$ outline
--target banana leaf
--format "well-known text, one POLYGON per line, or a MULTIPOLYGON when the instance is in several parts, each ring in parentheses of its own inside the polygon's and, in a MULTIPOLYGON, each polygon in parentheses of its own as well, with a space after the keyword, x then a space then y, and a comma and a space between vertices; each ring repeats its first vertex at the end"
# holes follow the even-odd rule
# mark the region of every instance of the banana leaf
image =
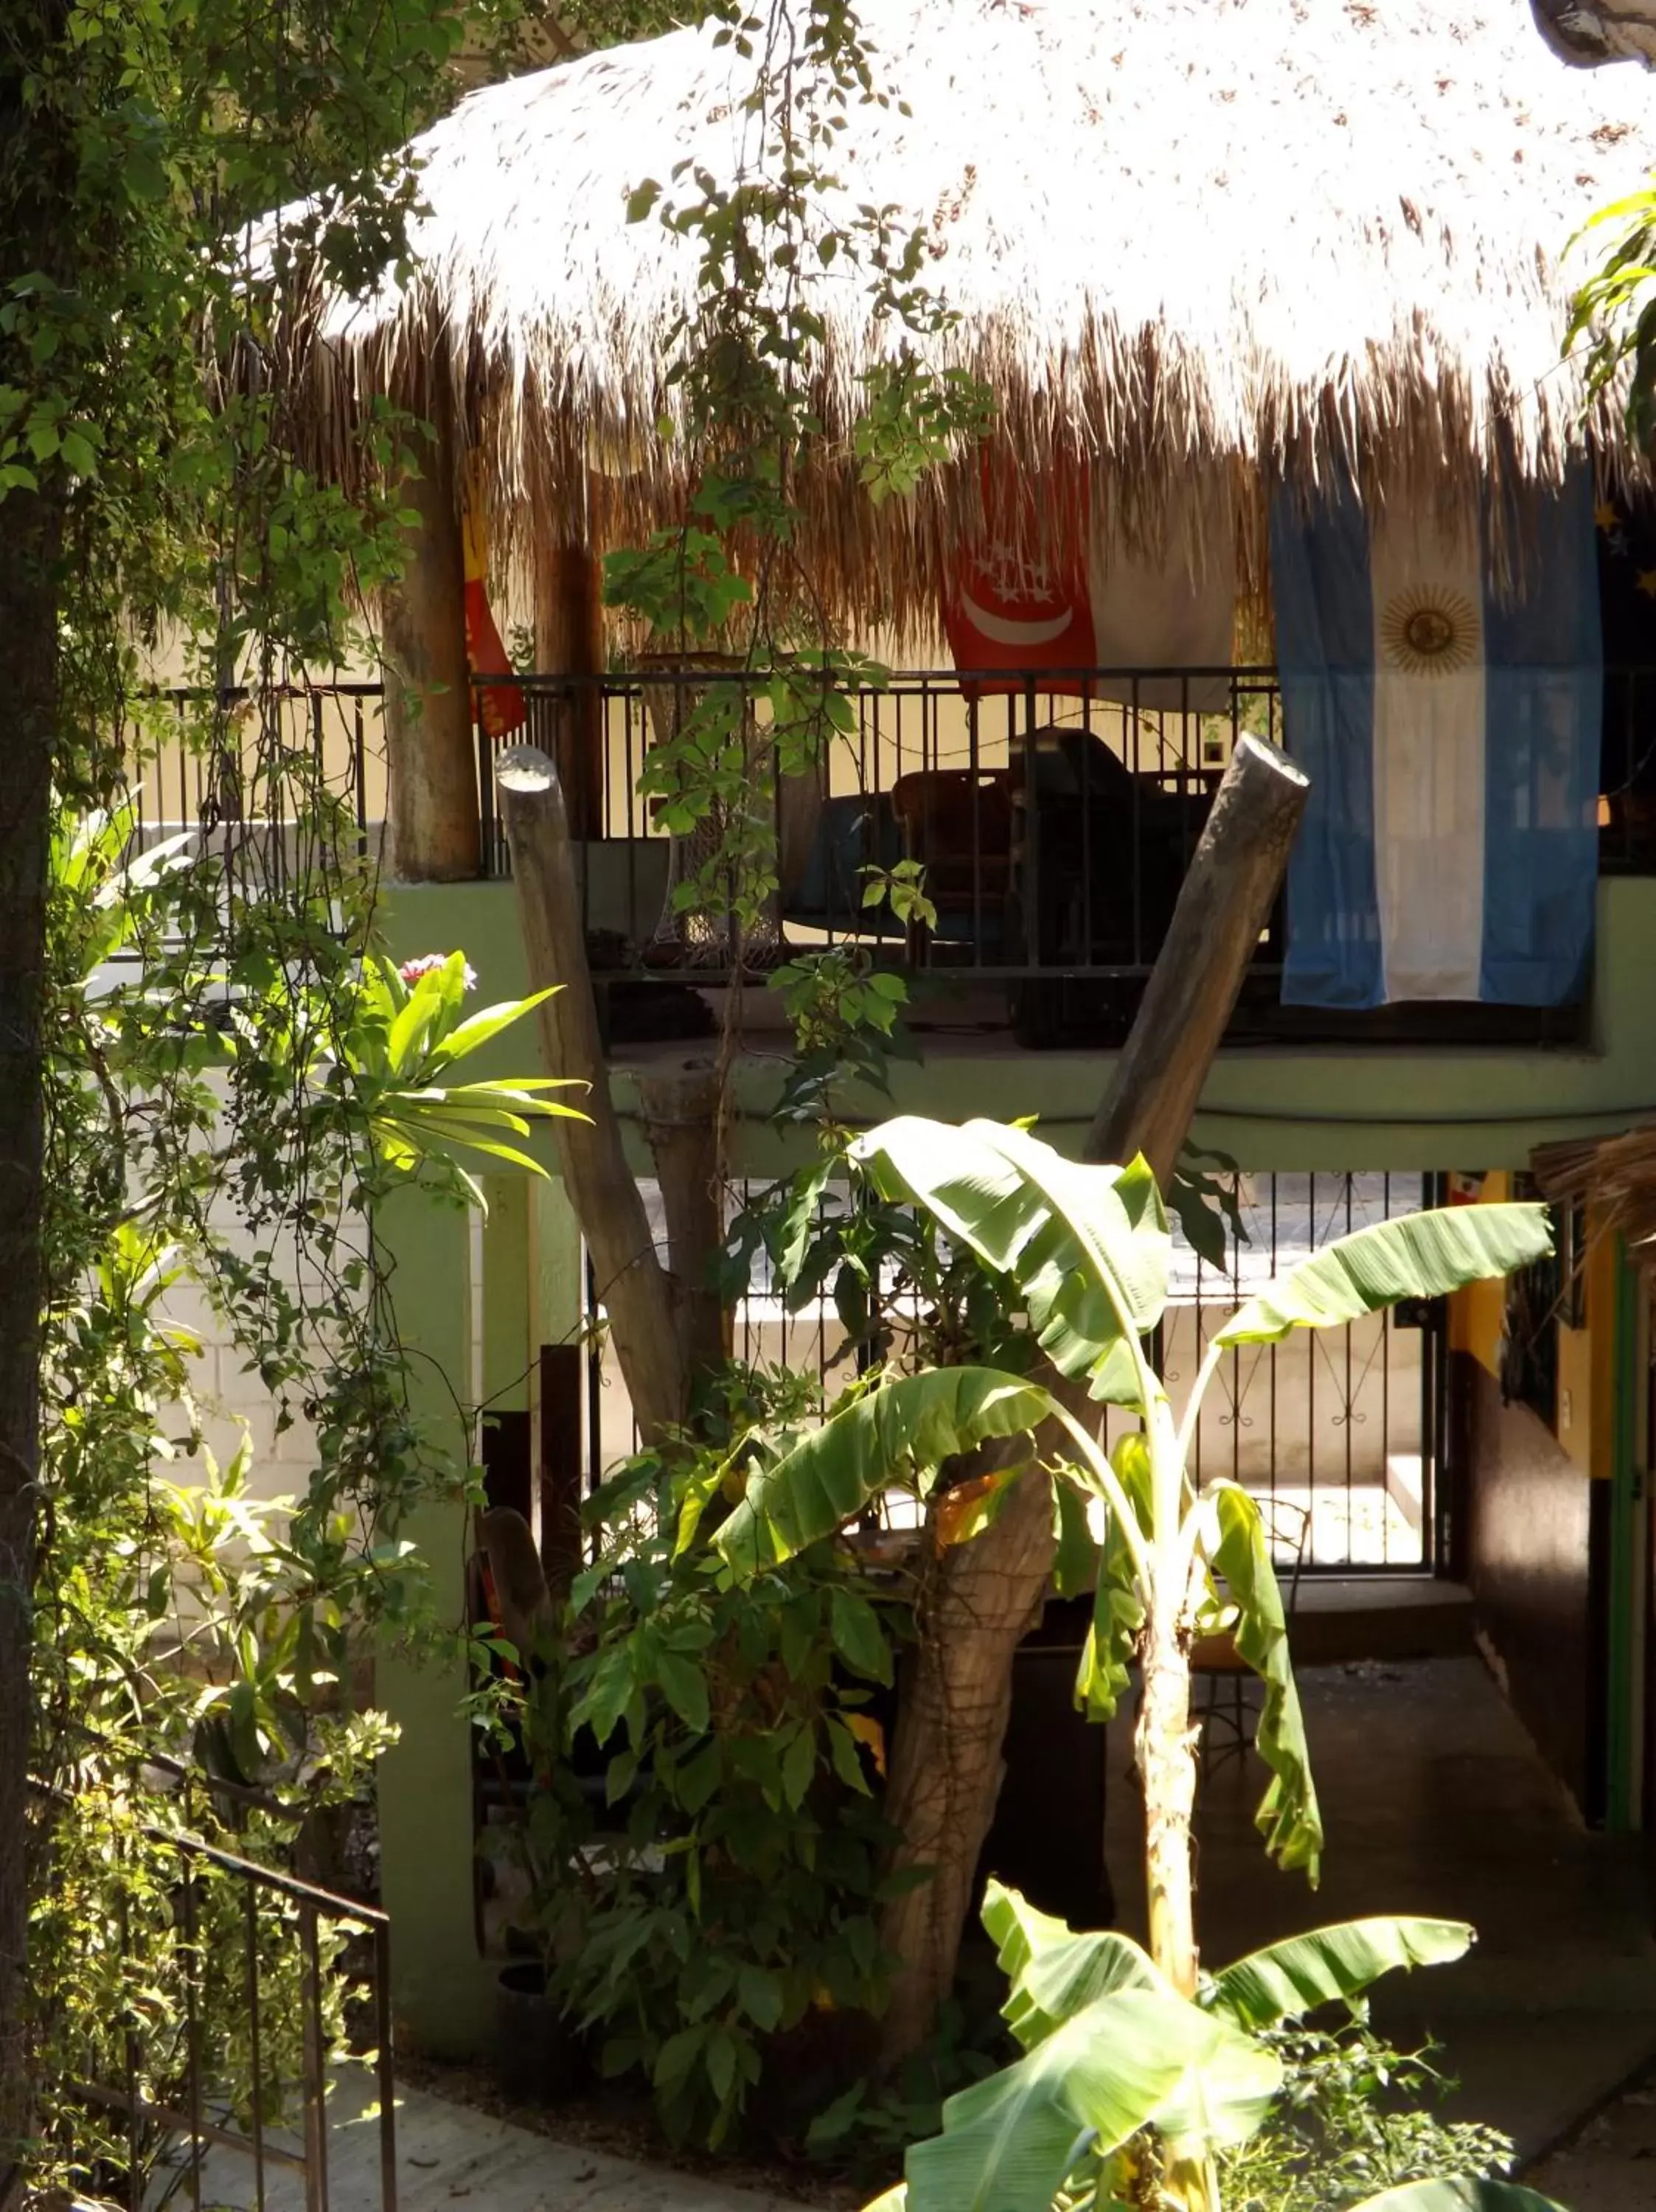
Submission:
POLYGON ((1353 1233, 1321 1249, 1244 1304, 1212 1340, 1221 1346, 1278 1341, 1295 1328, 1341 1326, 1405 1297, 1441 1296, 1476 1280, 1503 1275, 1550 1252, 1551 1241, 1545 1206, 1530 1204, 1494 1204, 1439 1208, 1390 1220, 1353 1233))
POLYGON ((1018 2044, 1030 2050, 1096 1999, 1128 1988, 1169 1989, 1147 1954, 1133 1940, 1113 1931, 1077 1932, 1063 1921, 1039 1911, 1022 1894, 992 1878, 987 1884, 980 1917, 986 1931, 997 1943, 998 1963, 1010 1985, 1001 2012, 1018 2044))
POLYGON ((1046 1418, 1052 1403, 1044 1389, 993 1368, 937 1369, 883 1383, 842 1411, 767 1468, 755 1471, 743 1500, 717 1530, 714 1544, 734 1572, 745 1577, 786 1559, 844 1525, 892 1480, 910 1473, 924 1492, 941 1463, 989 1439, 1034 1430, 1046 1418))
POLYGON ((1224 2014, 1242 2027, 1257 2030, 1303 2015, 1327 2002, 1357 1998, 1383 1975, 1396 1969, 1453 1961, 1463 1956, 1476 1939, 1473 1929, 1465 1923, 1410 1917, 1377 1917, 1325 1927, 1265 1948, 1238 1960, 1215 1975, 1199 1999, 1210 2009, 1224 2014))
POLYGON ((1258 1504, 1240 1486, 1224 1480, 1210 1484, 1203 1504, 1214 1516, 1207 1557, 1222 1578, 1238 1613, 1233 1632, 1238 1654, 1265 1684, 1265 1701, 1258 1725, 1255 1746, 1273 1776, 1255 1818, 1270 1854, 1285 1871, 1303 1868, 1313 1887, 1317 1883, 1323 1832, 1309 1763, 1302 1715, 1292 1671, 1284 1611, 1258 1504))
POLYGON ((1258 2126, 1281 2079, 1276 2060, 1240 2032, 1163 1988, 1122 1988, 1087 2005, 1009 2068, 946 2100, 941 2135, 912 2147, 906 2162, 908 2212, 1047 2212, 1063 2180, 1089 2152, 1107 2153, 1150 2123, 1186 2131, 1199 2118, 1215 2142, 1241 2142, 1258 2126))
POLYGON ((1141 1394, 1126 1340, 1155 1328, 1165 1303, 1171 1245, 1165 1212, 1152 1173, 1141 1159, 1124 1168, 1082 1165, 1067 1159, 1026 1130, 977 1119, 961 1127, 902 1115, 858 1139, 851 1151, 887 1198, 922 1206, 994 1271, 1012 1275, 1026 1301, 1037 1339, 1060 1373, 1089 1378, 1094 1397, 1131 1406, 1141 1394))

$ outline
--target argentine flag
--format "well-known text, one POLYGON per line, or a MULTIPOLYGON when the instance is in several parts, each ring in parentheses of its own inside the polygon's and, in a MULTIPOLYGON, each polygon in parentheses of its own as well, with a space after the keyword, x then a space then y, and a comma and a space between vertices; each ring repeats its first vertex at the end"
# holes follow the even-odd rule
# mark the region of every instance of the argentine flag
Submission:
POLYGON ((1526 492, 1521 502, 1520 580, 1503 597, 1490 577, 1487 515, 1470 505, 1459 517, 1393 496, 1368 514, 1349 485, 1307 504, 1282 494, 1273 506, 1271 540, 1277 651, 1287 747, 1311 777, 1310 799, 1289 864, 1285 1002, 1352 1010, 1404 1000, 1471 1000, 1546 1006, 1578 998, 1586 982, 1595 905, 1602 656, 1591 479, 1582 465, 1558 495, 1526 492))

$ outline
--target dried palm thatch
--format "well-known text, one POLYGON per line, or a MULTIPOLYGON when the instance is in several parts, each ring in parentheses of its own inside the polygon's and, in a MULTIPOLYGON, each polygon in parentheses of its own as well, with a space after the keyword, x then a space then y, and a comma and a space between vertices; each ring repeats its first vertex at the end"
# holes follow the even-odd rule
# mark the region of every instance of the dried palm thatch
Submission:
MULTIPOLYGON (((839 163, 846 203, 894 202, 925 225, 937 254, 932 274, 959 320, 921 350, 987 378, 1021 462, 1036 474, 1086 465, 1130 535, 1151 533, 1174 483, 1201 474, 1203 531, 1237 531, 1247 575, 1258 582, 1265 488, 1280 474, 1307 483, 1344 463, 1374 490, 1377 459, 1438 482, 1555 483, 1582 434, 1583 379, 1558 357, 1575 270, 1560 266, 1567 239, 1589 210, 1635 185, 1656 148, 1656 101, 1640 70, 1572 70, 1541 39, 1523 0, 864 0, 878 76, 911 106, 854 108, 839 163)), ((378 392, 445 410, 483 459, 501 532, 524 521, 610 541, 676 516, 682 458, 655 428, 675 398, 664 380, 663 334, 695 297, 695 243, 625 214, 630 189, 691 160, 730 179, 754 131, 741 106, 749 66, 693 28, 476 92, 418 143, 428 214, 416 226, 417 270, 365 301, 311 297, 287 324, 302 360, 317 458, 343 470, 361 409, 378 392)), ((975 472, 960 466, 915 499, 870 506, 844 441, 863 371, 898 347, 901 332, 871 319, 865 282, 840 261, 810 280, 828 332, 819 368, 825 439, 804 490, 815 573, 841 612, 865 623, 931 614, 955 535, 975 514, 975 472)))
POLYGON ((1647 1272, 1656 1270, 1656 1126, 1647 1125, 1611 1138, 1564 1140, 1536 1149, 1531 1163, 1542 1197, 1560 1206, 1584 1200, 1589 1202, 1606 1226, 1623 1234, 1635 1262, 1647 1272))

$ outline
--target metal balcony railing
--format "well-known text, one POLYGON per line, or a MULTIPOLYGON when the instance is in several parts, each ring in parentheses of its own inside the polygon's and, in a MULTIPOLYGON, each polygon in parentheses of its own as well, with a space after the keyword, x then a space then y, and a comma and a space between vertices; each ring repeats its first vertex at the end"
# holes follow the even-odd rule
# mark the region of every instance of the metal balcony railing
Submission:
MULTIPOLYGON (((905 672, 846 692, 850 724, 826 741, 814 775, 778 780, 770 773, 771 721, 763 683, 728 668, 658 668, 583 679, 534 673, 489 680, 490 690, 521 699, 525 714, 506 743, 535 743, 559 761, 572 827, 582 848, 587 920, 601 967, 643 977, 694 969, 695 981, 714 982, 729 970, 718 914, 684 918, 671 894, 692 865, 638 788, 645 762, 710 684, 739 691, 779 888, 772 941, 793 948, 856 942, 885 963, 1021 988, 1079 983, 1126 1009, 1156 959, 1187 864, 1236 739, 1247 732, 1294 749, 1274 669, 1241 666, 1204 670, 1077 671, 1056 696, 1051 671, 976 687, 953 672, 905 672), (903 859, 919 863, 937 922, 922 928, 865 901, 869 886, 903 859)), ((275 695, 226 694, 203 750, 198 695, 169 694, 149 715, 149 748, 131 783, 143 841, 182 824, 205 823, 231 844, 258 837, 279 863, 292 828, 282 763, 290 763, 294 793, 318 764, 362 850, 377 852, 387 790, 379 687, 342 683, 275 695)), ((1656 667, 1606 672, 1599 861, 1605 873, 1656 874, 1656 667)), ((477 738, 481 876, 510 872, 494 781, 497 742, 477 738)), ((1284 945, 1280 909, 1260 939, 1246 996, 1273 1004, 1284 945)))

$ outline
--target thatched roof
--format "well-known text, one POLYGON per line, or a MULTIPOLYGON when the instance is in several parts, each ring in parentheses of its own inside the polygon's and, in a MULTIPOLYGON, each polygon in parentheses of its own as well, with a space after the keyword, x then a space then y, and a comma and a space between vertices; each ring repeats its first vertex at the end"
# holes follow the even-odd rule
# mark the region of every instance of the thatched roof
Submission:
POLYGON ((1540 1147, 1532 1154, 1532 1164, 1541 1194, 1556 1206, 1584 1200, 1594 1207, 1604 1226, 1621 1232, 1635 1261, 1646 1273, 1656 1273, 1656 1126, 1647 1124, 1609 1138, 1568 1139, 1540 1147))
MULTIPOLYGON (((1637 186, 1656 153, 1656 83, 1638 68, 1573 70, 1544 45, 1524 0, 864 0, 879 76, 912 109, 853 108, 840 166, 847 202, 895 202, 925 221, 939 252, 932 276, 961 319, 936 349, 988 377, 1023 461, 1036 471, 1083 456, 1125 502, 1152 511, 1171 481, 1199 463, 1221 490, 1207 511, 1257 549, 1262 482, 1283 469, 1314 476, 1341 457, 1365 470, 1380 450, 1422 467, 1553 482, 1581 437, 1582 379, 1558 357, 1578 263, 1560 266, 1567 239, 1592 209, 1637 186)), ((367 303, 316 302, 309 417, 332 453, 366 394, 456 394, 465 439, 487 453, 501 514, 532 503, 538 525, 579 516, 589 465, 606 474, 604 535, 672 512, 676 458, 654 430, 664 406, 663 334, 695 293, 695 244, 625 216, 628 191, 689 158, 728 178, 737 159, 748 64, 688 29, 476 92, 419 142, 428 215, 417 227, 418 272, 367 303)), ((822 381, 829 439, 809 496, 823 573, 858 616, 934 605, 942 547, 969 499, 972 472, 875 516, 832 434, 845 426, 860 371, 900 336, 870 320, 864 285, 841 264, 814 282, 830 333, 822 381)))

